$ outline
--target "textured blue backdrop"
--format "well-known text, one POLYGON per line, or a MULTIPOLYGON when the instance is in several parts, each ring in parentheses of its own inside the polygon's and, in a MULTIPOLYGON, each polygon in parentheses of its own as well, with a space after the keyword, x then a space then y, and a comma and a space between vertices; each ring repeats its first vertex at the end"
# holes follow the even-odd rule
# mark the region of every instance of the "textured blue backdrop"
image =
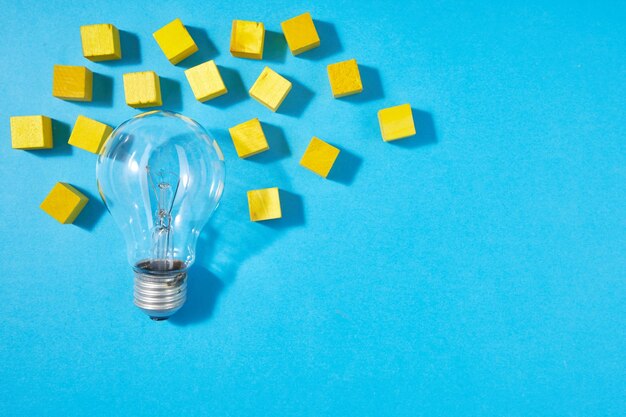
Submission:
POLYGON ((269 416, 621 416, 626 415, 626 148, 626 7, 624 2, 470 2, 285 1, 72 2, 61 0, 19 2, 1 1, 0 84, 1 141, 0 164, 0 415, 269 416), (94 174, 95 156, 64 143, 78 113, 115 125, 138 113, 124 104, 121 74, 150 68, 163 77, 164 108, 182 112, 203 124, 221 145, 227 160, 227 186, 222 204, 202 238, 197 265, 192 272, 189 304, 169 322, 153 323, 132 305, 132 279, 121 236, 97 197, 94 174), (46 114, 56 119, 54 151, 27 152, 10 150, 9 115, 46 114), (85 65, 97 73, 94 103, 65 102, 51 97, 51 71, 54 63, 85 65), (92 198, 75 226, 61 226, 38 209, 40 202, 56 181, 70 181, 92 198), (79 25, 112 22, 122 31, 123 61, 93 64, 81 56, 79 25), (152 32, 177 16, 187 24, 201 51, 177 67, 169 64, 153 40, 152 32), (231 19, 262 20, 266 25, 266 59, 260 62, 234 58, 228 53, 231 19), (206 59, 216 59, 231 93, 206 104, 195 102, 182 69, 206 59), (245 93, 265 64, 292 79, 295 87, 278 114, 272 114, 245 93), (290 56, 278 22, 307 10, 316 18, 323 46, 300 57, 290 56), (226 129, 231 126, 257 115, 265 123, 272 150, 249 160, 238 160, 226 129), (419 131, 416 137, 389 145, 381 140, 376 118, 378 108, 411 102, 419 131), (284 189, 284 220, 266 224, 249 223, 245 190, 271 186, 284 189), (342 100, 332 100, 325 65, 354 57, 361 64, 365 93, 342 100), (343 149, 329 181, 323 180, 298 166, 299 158, 313 134, 343 149))

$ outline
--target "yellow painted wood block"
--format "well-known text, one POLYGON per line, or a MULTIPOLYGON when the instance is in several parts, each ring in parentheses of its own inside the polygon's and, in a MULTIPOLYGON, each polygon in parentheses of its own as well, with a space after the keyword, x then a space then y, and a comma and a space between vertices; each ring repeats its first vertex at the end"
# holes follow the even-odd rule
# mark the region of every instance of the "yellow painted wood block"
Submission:
POLYGON ((73 146, 75 146, 95 154, 99 154, 103 145, 107 139, 113 128, 105 124, 81 115, 79 115, 70 136, 68 143, 73 146))
POLYGON ((86 58, 92 61, 99 61, 116 60, 121 59, 122 55, 120 41, 119 31, 113 24, 95 24, 93 25, 85 25, 80 27, 83 55, 86 58))
POLYGON ((207 62, 206 62, 185 70, 185 74, 191 87, 195 97, 197 100, 203 102, 209 100, 227 93, 227 88, 225 86, 215 62, 212 60, 207 62))
POLYGON ((256 22, 239 20, 233 20, 232 25, 230 48, 231 54, 236 57, 262 60, 263 53, 265 33, 264 23, 260 22, 256 22))
POLYGON ((198 47, 181 20, 177 18, 152 34, 168 60, 174 65, 198 51, 198 47))
POLYGON ((350 60, 344 61, 328 65, 327 69, 332 92, 334 97, 337 98, 362 92, 363 89, 357 62, 354 58, 350 60))
POLYGON ((300 165, 325 178, 327 177, 334 163, 340 152, 339 149, 331 145, 316 137, 313 137, 300 161, 300 165))
POLYGON ((159 75, 152 71, 128 73, 123 75, 123 79, 126 103, 130 106, 136 108, 153 107, 162 105, 159 75))
POLYGON ((36 149, 48 149, 53 147, 53 139, 51 118, 41 115, 35 115, 33 116, 16 116, 10 117, 11 136, 12 142, 12 148, 29 150, 36 149))
POLYGON ((230 134, 237 153, 240 158, 246 158, 269 149, 269 146, 265 136, 260 122, 258 118, 254 118, 229 129, 230 134))
POLYGON ((69 184, 65 183, 59 182, 52 189, 40 206, 42 210, 58 221, 63 224, 69 224, 73 222, 88 202, 88 198, 69 184))
POLYGON ((92 101, 92 96, 93 74, 90 70, 83 66, 74 66, 54 65, 53 72, 53 96, 61 99, 77 101, 92 101))
POLYGON ((247 192, 250 217, 250 221, 261 221, 281 218, 282 214, 280 201, 279 190, 277 187, 264 189, 252 190, 247 192))
POLYGON ((250 87, 249 93, 252 97, 271 110, 275 112, 281 104, 291 89, 292 87, 292 83, 268 67, 265 67, 264 69, 251 88, 250 87))
POLYGON ((293 55, 296 55, 314 48, 320 46, 320 39, 310 13, 305 13, 285 21, 281 23, 282 29, 289 47, 293 55))
POLYGON ((416 131, 411 107, 409 103, 400 105, 379 110, 378 115, 379 123, 383 141, 391 141, 411 136, 416 134, 416 131))

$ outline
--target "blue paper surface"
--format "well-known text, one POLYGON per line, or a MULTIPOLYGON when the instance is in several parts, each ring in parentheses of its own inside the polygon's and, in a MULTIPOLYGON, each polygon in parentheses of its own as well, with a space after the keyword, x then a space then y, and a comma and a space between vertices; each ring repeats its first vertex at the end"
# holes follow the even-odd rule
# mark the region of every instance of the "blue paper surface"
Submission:
POLYGON ((1 5, 0 112, 2 131, 0 146, 0 415, 131 416, 621 416, 626 415, 626 24, 626 4, 618 1, 497 2, 409 1, 119 1, 3 1, 1 5), (168 322, 153 323, 132 304, 132 276, 121 235, 98 198, 94 175, 96 156, 65 144, 79 113, 114 126, 139 113, 124 103, 122 73, 154 69, 162 78, 164 108, 195 118, 217 139, 226 157, 227 183, 222 203, 200 240, 197 263, 191 273, 188 305, 168 322), (9 116, 43 113, 55 119, 55 150, 30 152, 11 150, 9 116), (122 31, 122 61, 94 63, 82 58, 79 25, 112 22, 122 31), (93 103, 65 102, 50 95, 53 64, 84 65, 96 73, 93 103), (38 208, 56 181, 70 182, 91 198, 75 225, 60 225, 38 208), (176 17, 183 19, 201 51, 177 66, 169 64, 151 34, 176 17), (232 19, 264 21, 267 30, 264 61, 233 58, 228 51, 232 19), (204 104, 195 101, 182 70, 207 59, 216 59, 230 93, 204 104), (311 10, 321 37, 321 47, 293 58, 281 34, 280 21, 311 10), (273 114, 246 93, 266 64, 295 84, 278 113, 273 114), (379 109, 408 102, 413 106, 418 135, 392 144, 381 140, 376 114, 379 109), (246 160, 237 159, 227 128, 254 117, 262 120, 272 150, 246 160), (331 95, 325 65, 354 57, 360 63, 364 93, 336 101, 331 95), (274 186, 283 189, 283 220, 261 224, 249 222, 245 191, 274 186), (313 135, 342 149, 328 180, 321 179, 297 164, 313 135))

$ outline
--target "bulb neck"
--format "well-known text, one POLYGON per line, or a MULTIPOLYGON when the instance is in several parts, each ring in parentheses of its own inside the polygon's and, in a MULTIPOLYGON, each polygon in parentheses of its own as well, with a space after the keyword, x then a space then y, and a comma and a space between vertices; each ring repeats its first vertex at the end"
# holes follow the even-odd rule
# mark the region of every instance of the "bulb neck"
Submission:
POLYGON ((134 288, 134 304, 142 310, 153 320, 158 321, 167 319, 181 308, 186 301, 187 279, 187 267, 184 262, 177 260, 170 260, 153 259, 139 262, 133 269, 135 273, 134 288))

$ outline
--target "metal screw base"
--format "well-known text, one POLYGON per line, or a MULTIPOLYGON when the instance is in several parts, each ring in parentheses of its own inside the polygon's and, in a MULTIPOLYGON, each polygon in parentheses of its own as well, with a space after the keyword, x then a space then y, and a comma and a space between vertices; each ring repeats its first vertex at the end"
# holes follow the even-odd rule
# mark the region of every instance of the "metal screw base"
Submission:
POLYGON ((142 262, 135 267, 134 304, 146 313, 151 319, 156 321, 165 320, 179 310, 186 301, 187 277, 187 273, 183 263, 178 261, 151 260, 142 262))

